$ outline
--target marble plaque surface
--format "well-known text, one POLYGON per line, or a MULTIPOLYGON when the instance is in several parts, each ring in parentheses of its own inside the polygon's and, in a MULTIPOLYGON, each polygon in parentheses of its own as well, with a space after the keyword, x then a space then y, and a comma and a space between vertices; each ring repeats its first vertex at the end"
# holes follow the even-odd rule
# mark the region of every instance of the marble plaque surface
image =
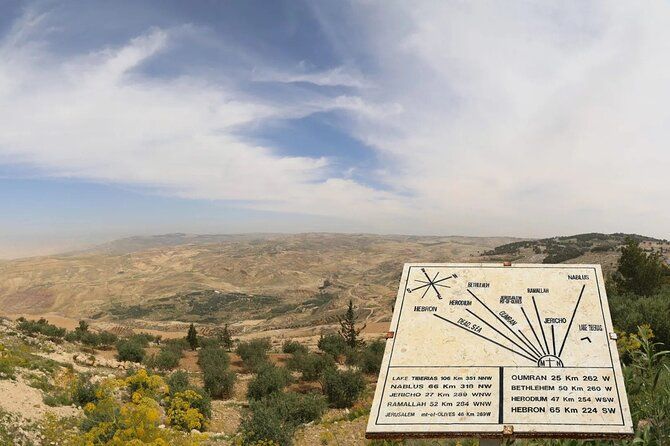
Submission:
POLYGON ((443 437, 468 436, 495 437, 510 434, 519 437, 615 438, 629 436, 633 429, 600 265, 490 264, 405 264, 390 328, 394 335, 387 340, 379 378, 366 432, 367 438, 424 436, 443 437))

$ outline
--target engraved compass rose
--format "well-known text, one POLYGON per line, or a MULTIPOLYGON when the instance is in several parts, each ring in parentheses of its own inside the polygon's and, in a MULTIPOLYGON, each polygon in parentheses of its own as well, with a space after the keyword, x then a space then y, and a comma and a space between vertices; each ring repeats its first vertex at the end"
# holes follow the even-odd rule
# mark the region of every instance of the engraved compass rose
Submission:
POLYGON ((440 283, 452 278, 457 278, 457 275, 455 274, 450 275, 450 276, 438 279, 439 271, 435 273, 435 276, 431 278, 427 273, 425 268, 421 268, 421 270, 427 280, 415 279, 415 282, 422 284, 414 288, 407 287, 407 292, 410 293, 423 289, 425 290, 420 298, 424 298, 427 293, 430 289, 434 290, 438 298, 439 299, 443 299, 437 287, 451 288, 447 285, 440 283))

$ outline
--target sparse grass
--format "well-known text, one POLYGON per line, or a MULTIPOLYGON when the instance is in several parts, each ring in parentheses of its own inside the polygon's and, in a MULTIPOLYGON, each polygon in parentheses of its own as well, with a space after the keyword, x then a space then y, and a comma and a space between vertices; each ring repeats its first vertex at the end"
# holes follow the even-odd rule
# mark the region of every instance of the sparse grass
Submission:
POLYGON ((63 365, 53 360, 36 355, 32 353, 36 348, 23 344, 18 344, 11 346, 3 345, 0 351, 0 379, 14 379, 16 369, 21 368, 41 371, 48 374, 52 374, 63 365))

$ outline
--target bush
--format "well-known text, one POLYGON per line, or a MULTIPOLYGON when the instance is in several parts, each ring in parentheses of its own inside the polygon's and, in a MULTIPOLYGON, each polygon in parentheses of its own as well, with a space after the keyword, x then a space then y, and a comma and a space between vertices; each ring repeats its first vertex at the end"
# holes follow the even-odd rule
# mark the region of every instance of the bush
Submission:
POLYGON ((634 427, 638 426, 635 439, 631 444, 652 445, 665 445, 670 437, 670 419, 668 415, 670 411, 670 367, 668 367, 668 351, 659 343, 653 342, 654 334, 648 327, 638 327, 637 333, 632 333, 620 338, 617 344, 627 338, 635 342, 628 342, 630 348, 628 352, 631 357, 631 366, 624 367, 623 370, 634 427), (638 423, 646 419, 645 427, 641 427, 638 423))
POLYGON ((198 362, 203 372, 204 387, 211 397, 222 398, 229 398, 232 394, 235 380, 235 376, 234 372, 228 370, 230 362, 228 353, 219 347, 208 347, 199 350, 198 362))
POLYGON ((288 361, 288 367, 301 373, 301 378, 306 381, 315 381, 321 378, 326 369, 335 368, 335 361, 329 354, 307 353, 300 354, 296 354, 288 361))
POLYGON ((203 397, 195 391, 189 389, 175 394, 169 401, 166 411, 168 423, 176 429, 188 432, 193 429, 204 430, 205 424, 205 416, 195 407, 203 397))
POLYGON ((72 399, 78 406, 83 407, 87 404, 97 401, 96 392, 98 388, 97 384, 93 384, 90 380, 90 376, 83 376, 78 379, 75 384, 72 390, 72 399))
POLYGON ((348 346, 344 338, 337 334, 330 334, 323 336, 321 336, 318 342, 318 348, 322 351, 331 355, 332 357, 337 358, 341 356, 346 354, 348 350, 348 346))
POLYGON ((191 402, 191 406, 199 410, 203 414, 206 419, 211 419, 212 414, 211 409, 211 398, 208 394, 204 389, 193 387, 195 386, 189 386, 188 389, 198 394, 201 397, 192 401, 191 402))
POLYGON ((202 348, 211 348, 222 347, 221 341, 216 337, 199 337, 198 340, 199 346, 202 348))
POLYGON ((96 333, 86 330, 76 329, 76 330, 69 332, 65 335, 65 340, 69 342, 80 342, 85 345, 92 347, 109 346, 113 345, 118 341, 118 337, 113 333, 106 331, 96 333))
POLYGON ((621 250, 622 254, 618 261, 617 273, 614 278, 618 291, 633 293, 642 296, 650 296, 659 292, 663 281, 663 276, 668 272, 667 268, 664 264, 661 254, 657 253, 652 253, 648 255, 639 247, 638 242, 631 238, 627 238, 625 246, 621 250))
POLYGON ((219 347, 207 347, 202 349, 198 353, 198 365, 203 369, 211 367, 224 368, 228 368, 230 361, 228 353, 223 349, 219 347))
POLYGON ((167 348, 162 348, 157 354, 153 356, 147 361, 147 365, 153 368, 164 370, 170 370, 176 368, 179 364, 181 357, 181 352, 173 349, 167 348))
POLYGON ((261 441, 272 441, 282 446, 292 444, 292 438, 297 426, 302 424, 320 419, 326 408, 325 400, 322 395, 310 394, 304 395, 291 392, 289 393, 278 393, 266 398, 251 401, 249 414, 244 419, 241 426, 246 444, 254 444, 261 441))
POLYGON ((323 389, 328 401, 329 405, 336 408, 342 408, 351 407, 361 394, 365 387, 365 382, 361 373, 354 371, 349 371, 327 370, 324 374, 323 385, 323 389))
POLYGON ((358 364, 362 372, 368 374, 378 374, 380 370, 382 360, 385 348, 385 342, 378 340, 367 345, 360 354, 358 360, 358 364))
POLYGON ((188 373, 180 370, 174 372, 166 378, 166 382, 169 387, 169 391, 171 395, 186 390, 189 386, 189 382, 188 373))
POLYGON ((46 319, 42 318, 36 321, 27 320, 23 318, 19 318, 18 320, 17 328, 24 333, 31 335, 38 333, 49 337, 58 338, 63 338, 66 334, 66 329, 58 327, 49 323, 46 319))
POLYGON ((185 338, 178 338, 174 339, 168 339, 162 342, 163 348, 168 348, 177 351, 181 352, 189 348, 189 345, 185 338))
POLYGON ((273 406, 261 401, 252 401, 250 404, 250 410, 241 423, 241 429, 243 433, 243 445, 256 445, 263 441, 271 441, 280 446, 288 446, 292 445, 292 438, 295 431, 295 426, 290 421, 283 419, 280 413, 273 406))
POLYGON ((146 333, 138 333, 131 335, 128 339, 128 340, 137 344, 144 348, 146 348, 149 344, 151 342, 155 341, 156 337, 146 333))
POLYGON ((226 399, 231 397, 233 392, 236 376, 234 372, 223 368, 208 367, 204 369, 203 374, 204 388, 212 398, 221 398, 226 399))
POLYGON ((270 343, 264 339, 260 339, 247 342, 243 342, 239 344, 236 351, 243 361, 245 366, 249 371, 256 372, 265 365, 268 361, 267 353, 270 347, 270 343))
POLYGON ((297 424, 302 424, 314 421, 319 420, 327 408, 326 400, 324 396, 316 393, 301 394, 293 392, 288 392, 284 393, 277 393, 267 399, 267 403, 275 407, 283 418, 297 424))
POLYGON ((145 356, 145 352, 143 346, 139 343, 134 340, 127 339, 129 340, 121 340, 117 342, 116 346, 118 354, 117 355, 117 359, 120 361, 129 361, 138 363, 142 362, 145 356))
POLYGON ((619 330, 631 333, 636 333, 638 327, 646 324, 650 326, 655 335, 655 339, 666 346, 670 346, 670 319, 667 314, 670 314, 670 287, 665 287, 659 295, 648 297, 640 297, 632 294, 616 295, 610 297, 610 308, 614 326, 619 330))
POLYGON ((288 370, 284 368, 271 365, 268 364, 260 369, 255 377, 250 381, 248 388, 248 398, 257 400, 275 393, 279 392, 289 384, 291 383, 292 378, 288 370))
POLYGON ((77 433, 73 441, 63 441, 63 444, 119 445, 126 444, 183 445, 181 446, 201 444, 202 436, 181 432, 174 428, 202 428, 204 417, 197 407, 200 396, 194 391, 187 391, 172 398, 167 396, 167 386, 159 375, 150 375, 144 370, 140 370, 124 380, 118 379, 109 379, 102 381, 97 392, 98 400, 87 404, 84 408, 84 418, 81 424, 81 433, 77 433), (167 415, 170 426, 161 426, 164 418, 163 413, 167 415))
POLYGON ((283 353, 294 354, 307 353, 308 351, 307 347, 296 341, 288 340, 283 343, 282 350, 283 353))

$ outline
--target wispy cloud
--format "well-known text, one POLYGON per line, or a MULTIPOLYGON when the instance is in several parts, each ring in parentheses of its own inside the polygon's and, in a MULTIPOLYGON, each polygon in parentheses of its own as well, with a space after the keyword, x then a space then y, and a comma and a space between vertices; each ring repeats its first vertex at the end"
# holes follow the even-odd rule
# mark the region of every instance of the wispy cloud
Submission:
POLYGON ((362 74, 356 70, 342 66, 323 71, 314 71, 310 72, 299 66, 294 72, 289 72, 267 71, 254 73, 253 79, 257 81, 289 83, 297 83, 302 82, 322 86, 350 87, 359 89, 369 87, 370 85, 362 74))
MULTIPOLYGON (((37 166, 54 176, 151 186, 165 193, 182 197, 219 200, 234 200, 244 206, 263 209, 331 215, 346 208, 367 215, 384 207, 392 197, 346 179, 331 176, 328 159, 296 156, 279 156, 272 148, 251 144, 239 136, 241 128, 271 120, 297 118, 319 111, 348 108, 348 102, 307 93, 295 94, 287 104, 255 97, 238 90, 213 83, 206 78, 183 76, 173 79, 144 77, 138 69, 158 54, 170 50, 171 29, 152 29, 121 46, 103 48, 96 52, 63 59, 53 57, 44 48, 33 46, 24 26, 16 26, 0 47, 1 60, 12 63, 0 63, 0 138, 0 153, 15 161, 37 166)), ((26 27, 35 20, 24 20, 26 27)))
POLYGON ((170 54, 184 34, 172 28, 150 28, 126 42, 75 55, 54 55, 44 37, 42 15, 29 14, 18 20, 0 43, 0 157, 38 167, 50 175, 146 186, 180 197, 232 201, 251 208, 349 218, 357 229, 415 233, 542 235, 582 231, 635 231, 667 236, 670 212, 663 204, 670 196, 668 177, 670 129, 670 82, 670 7, 667 3, 591 2, 538 5, 524 3, 374 2, 313 6, 319 24, 342 60, 320 70, 309 63, 276 66, 257 59, 247 79, 290 89, 277 96, 262 90, 258 92, 196 72, 178 76, 152 76, 142 70, 156 58, 170 54), (362 185, 350 176, 352 165, 339 172, 328 157, 288 156, 267 145, 250 144, 244 130, 278 120, 294 119, 325 111, 342 113, 342 130, 366 143, 380 158, 373 170, 356 173, 375 179, 362 185))

